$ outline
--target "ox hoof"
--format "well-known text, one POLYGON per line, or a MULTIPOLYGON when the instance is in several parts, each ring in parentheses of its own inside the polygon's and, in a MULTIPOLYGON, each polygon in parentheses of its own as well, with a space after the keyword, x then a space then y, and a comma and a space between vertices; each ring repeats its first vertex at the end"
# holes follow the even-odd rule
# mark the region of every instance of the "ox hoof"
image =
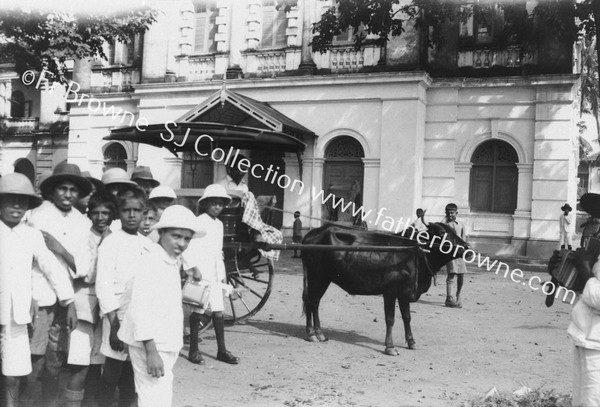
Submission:
POLYGON ((328 339, 325 335, 321 333, 317 333, 317 338, 319 342, 327 342, 328 340, 328 339))
POLYGON ((394 356, 398 356, 399 354, 399 352, 393 347, 389 347, 387 348, 386 348, 384 353, 387 355, 394 356))
POLYGON ((306 341, 311 342, 319 342, 318 338, 316 338, 318 337, 314 335, 310 335, 306 337, 306 341))
POLYGON ((413 340, 412 340, 408 342, 408 349, 413 350, 417 349, 416 348, 416 342, 413 340))

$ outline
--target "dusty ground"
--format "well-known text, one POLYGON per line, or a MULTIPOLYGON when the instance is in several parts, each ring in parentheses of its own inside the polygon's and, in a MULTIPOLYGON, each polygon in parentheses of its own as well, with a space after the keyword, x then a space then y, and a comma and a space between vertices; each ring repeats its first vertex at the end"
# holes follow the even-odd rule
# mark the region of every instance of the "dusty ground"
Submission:
MULTIPOLYGON (((571 390, 571 344, 566 334, 571 306, 557 301, 552 309, 545 308, 543 295, 522 285, 473 267, 465 278, 463 309, 445 309, 445 275, 438 276, 438 283, 411 308, 413 333, 417 343, 417 350, 406 349, 401 318, 397 311, 394 336, 401 355, 395 357, 383 355, 385 326, 382 297, 351 296, 332 285, 322 301, 321 314, 324 329, 330 340, 325 343, 310 343, 304 340, 304 319, 301 315, 302 270, 300 260, 291 259, 288 251, 277 264, 273 293, 266 305, 249 323, 228 328, 226 334, 228 348, 241 358, 241 365, 233 366, 215 361, 216 344, 212 330, 205 332, 200 348, 207 362, 205 366, 192 365, 182 356, 175 366, 174 406, 406 406, 459 406, 465 401, 484 394, 494 386, 503 391, 513 391, 522 386, 553 388, 565 393, 571 390)), ((534 274, 523 267, 526 279, 534 274)), ((536 274, 546 277, 538 268, 536 274)), ((181 355, 188 355, 186 347, 181 355)))

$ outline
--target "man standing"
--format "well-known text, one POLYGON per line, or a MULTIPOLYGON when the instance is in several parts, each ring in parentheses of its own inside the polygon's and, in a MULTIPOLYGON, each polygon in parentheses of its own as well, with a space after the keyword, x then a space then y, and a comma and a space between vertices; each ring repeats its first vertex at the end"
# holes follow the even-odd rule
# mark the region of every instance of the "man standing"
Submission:
MULTIPOLYGON (((83 176, 77 164, 62 163, 56 166, 51 176, 44 180, 40 186, 42 193, 50 199, 51 204, 41 206, 33 210, 29 221, 35 228, 40 230, 48 247, 58 259, 61 266, 61 272, 73 279, 86 277, 92 263, 87 247, 87 239, 90 226, 89 220, 73 207, 80 197, 88 195, 92 188, 91 183, 83 176)), ((42 396, 49 407, 53 406, 59 393, 58 379, 62 363, 59 352, 66 349, 66 326, 71 330, 76 326, 77 318, 74 303, 64 307, 57 306, 57 296, 51 284, 36 264, 33 271, 33 298, 39 308, 33 326, 33 335, 31 339, 31 348, 34 380, 43 368, 42 381, 42 396)))

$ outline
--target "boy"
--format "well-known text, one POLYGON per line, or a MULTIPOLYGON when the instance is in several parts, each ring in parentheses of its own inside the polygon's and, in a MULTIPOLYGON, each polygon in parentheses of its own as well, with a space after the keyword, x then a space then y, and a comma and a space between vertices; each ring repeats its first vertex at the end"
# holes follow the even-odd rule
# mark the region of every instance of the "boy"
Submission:
POLYGON ((568 250, 572 250, 572 217, 569 213, 573 210, 567 202, 561 208, 562 213, 559 218, 560 234, 560 241, 561 249, 565 249, 565 246, 567 246, 568 250))
POLYGON ((11 407, 18 405, 20 380, 32 372, 32 368, 27 325, 32 322, 31 312, 34 308, 32 301, 32 280, 34 259, 45 278, 49 281, 60 302, 64 306, 73 302, 74 293, 68 275, 64 273, 57 259, 46 246, 41 232, 28 226, 21 221, 27 210, 39 206, 43 200, 36 195, 29 179, 21 174, 15 173, 6 175, 0 179, 0 356, 0 362, 3 379, 2 397, 0 404, 11 407))
MULTIPOLYGON (((204 237, 194 236, 188 248, 183 255, 183 267, 185 271, 192 270, 194 279, 204 280, 213 285, 210 294, 208 307, 212 315, 212 320, 218 345, 217 360, 232 364, 239 364, 239 358, 228 352, 225 345, 224 330, 224 318, 223 314, 224 308, 223 294, 226 276, 222 253, 223 245, 223 223, 217 218, 225 207, 230 203, 231 199, 224 186, 217 184, 208 185, 198 203, 206 211, 197 218, 201 227, 207 233, 204 237)), ((198 350, 198 334, 205 310, 199 310, 190 314, 190 345, 188 359, 194 364, 204 364, 204 360, 198 350)))
MULTIPOLYGON (((300 219, 300 212, 298 211, 297 210, 294 214, 293 232, 292 241, 294 243, 301 243, 302 241, 302 223, 300 219)), ((302 257, 296 253, 299 252, 295 249, 294 249, 294 254, 291 258, 297 258, 302 257)))
POLYGON ((118 334, 119 338, 128 345, 134 371, 135 385, 138 396, 138 406, 143 407, 169 407, 172 401, 173 366, 183 345, 181 333, 183 326, 183 315, 180 279, 180 256, 187 247, 193 235, 203 236, 198 220, 190 210, 180 205, 175 205, 166 209, 158 223, 152 227, 159 232, 159 244, 148 248, 143 259, 145 265, 141 274, 134 276, 131 291, 131 301, 118 334))
POLYGON ((146 208, 146 209, 143 213, 143 218, 139 228, 139 233, 151 239, 152 240, 151 236, 153 235, 153 231, 152 227, 156 224, 158 220, 157 211, 154 207, 151 206, 146 208))
MULTIPOLYGON (((447 273, 447 279, 446 283, 447 287, 447 295, 445 303, 445 307, 458 308, 462 307, 460 294, 463 285, 464 275, 466 272, 466 264, 462 258, 457 258, 446 265, 447 273), (452 291, 455 276, 457 281, 456 302, 452 295, 452 291)), ((456 219, 458 212, 456 204, 450 202, 445 208, 446 215, 443 222, 452 228, 458 237, 464 240, 466 240, 465 232, 463 223, 456 219)))
POLYGON ((129 405, 136 400, 131 363, 128 360, 127 346, 116 336, 130 301, 130 286, 135 272, 139 269, 147 249, 152 243, 138 232, 146 204, 145 193, 137 187, 127 187, 119 192, 117 196, 117 209, 121 225, 121 229, 116 230, 104 239, 98 250, 96 285, 96 294, 99 300, 100 310, 103 320, 101 352, 105 357, 104 369, 98 393, 104 395, 104 399, 100 400, 102 406, 111 406, 115 388, 119 386, 120 405, 129 405))
POLYGON ((425 223, 424 217, 426 212, 427 211, 420 208, 419 207, 416 211, 417 219, 410 225, 414 228, 419 232, 423 231, 427 231, 428 227, 426 221, 425 223))
POLYGON ((83 400, 86 378, 90 372, 90 382, 97 383, 100 377, 100 369, 105 357, 99 352, 102 339, 102 326, 99 320, 98 301, 95 290, 96 266, 98 247, 103 239, 111 233, 109 227, 116 214, 116 202, 114 197, 110 192, 101 191, 93 194, 89 200, 87 213, 92 223, 89 234, 88 243, 88 249, 90 253, 90 271, 86 277, 74 280, 75 298, 78 319, 77 328, 71 333, 70 338, 68 360, 71 375, 65 389, 65 397, 68 402, 68 407, 80 407, 83 400))
MULTIPOLYGON (((75 208, 79 198, 88 195, 92 189, 92 184, 83 176, 77 165, 64 162, 57 165, 50 176, 39 185, 43 196, 49 197, 50 203, 32 210, 29 220, 32 226, 41 231, 47 246, 54 253, 62 267, 63 274, 72 278, 82 278, 88 275, 90 262, 87 240, 90 224, 89 220, 75 208)), ((33 363, 33 379, 37 379, 42 370, 42 396, 49 407, 55 404, 60 393, 59 376, 68 348, 68 333, 76 327, 77 319, 74 304, 65 307, 56 307, 57 297, 52 285, 35 264, 33 278, 33 297, 38 306, 37 315, 33 322, 33 331, 30 343, 33 363)))
POLYGON ((171 205, 175 204, 177 197, 173 189, 167 186, 159 185, 150 192, 148 200, 153 207, 156 208, 158 220, 160 218, 164 210, 171 205))
POLYGON ((160 182, 154 179, 151 169, 147 166, 136 166, 131 176, 131 180, 140 186, 140 188, 146 193, 147 197, 153 189, 160 185, 160 182))

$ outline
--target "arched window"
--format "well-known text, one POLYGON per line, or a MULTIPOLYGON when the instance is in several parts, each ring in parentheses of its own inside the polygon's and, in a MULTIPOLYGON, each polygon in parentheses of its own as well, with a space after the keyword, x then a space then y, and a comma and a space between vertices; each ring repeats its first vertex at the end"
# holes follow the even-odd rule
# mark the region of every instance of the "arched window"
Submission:
POLYGON ((216 52, 216 43, 214 40, 217 28, 216 22, 217 12, 216 2, 204 0, 202 1, 195 1, 195 24, 194 47, 194 52, 199 53, 212 53, 216 52))
POLYGON ((106 148, 104 152, 104 156, 105 170, 116 167, 121 168, 127 171, 127 163, 126 165, 127 154, 125 148, 121 144, 117 143, 112 143, 106 148))
POLYGON ((25 117, 25 98, 23 92, 19 91, 13 91, 11 97, 11 117, 19 118, 20 117, 25 117))
POLYGON ((286 28, 287 30, 287 18, 283 6, 278 11, 276 8, 276 0, 262 0, 262 35, 261 48, 278 48, 285 47, 287 44, 286 28))
POLYGON ((513 213, 516 208, 518 185, 518 170, 516 164, 518 160, 518 155, 512 146, 502 140, 492 140, 481 144, 475 151, 471 160, 473 164, 471 170, 470 195, 470 207, 472 211, 478 211, 502 213, 513 213))
POLYGON ((33 184, 35 184, 35 168, 29 159, 22 158, 15 161, 14 166, 14 172, 23 174, 28 177, 33 184))

